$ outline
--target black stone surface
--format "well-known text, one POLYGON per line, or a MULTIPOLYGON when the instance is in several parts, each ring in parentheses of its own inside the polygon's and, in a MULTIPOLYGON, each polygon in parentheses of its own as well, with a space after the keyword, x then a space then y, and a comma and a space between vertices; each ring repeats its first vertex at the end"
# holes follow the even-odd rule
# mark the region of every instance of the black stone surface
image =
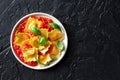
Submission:
POLYGON ((0 80, 120 80, 120 1, 118 0, 0 0, 0 80), (18 20, 25 15, 32 12, 44 12, 52 15, 59 19, 63 24, 65 28, 67 31, 69 39, 69 44, 67 52, 65 56, 60 63, 59 63, 55 66, 49 69, 40 71, 33 70, 25 67, 17 61, 13 55, 11 50, 10 47, 10 34, 13 27, 18 20))

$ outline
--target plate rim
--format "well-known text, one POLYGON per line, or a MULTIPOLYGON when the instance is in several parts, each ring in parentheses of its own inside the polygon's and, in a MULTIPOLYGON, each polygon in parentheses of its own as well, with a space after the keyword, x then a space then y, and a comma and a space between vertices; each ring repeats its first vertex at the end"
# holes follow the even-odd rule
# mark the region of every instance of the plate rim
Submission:
POLYGON ((12 51, 13 54, 17 60, 18 61, 23 65, 26 67, 27 67, 31 69, 38 70, 42 70, 50 68, 54 66, 60 62, 63 58, 65 55, 67 51, 68 45, 68 37, 67 32, 65 28, 61 22, 55 17, 47 13, 39 12, 33 12, 35 13, 30 13, 24 16, 17 21, 17 24, 16 22, 12 29, 10 37, 10 44, 12 51), (18 58, 18 57, 15 52, 13 48, 13 38, 14 32, 17 26, 21 21, 30 16, 35 16, 36 15, 43 15, 48 17, 54 21, 54 20, 58 21, 56 22, 60 24, 57 24, 61 26, 59 27, 62 28, 62 31, 65 37, 65 39, 63 40, 65 48, 61 53, 61 54, 60 58, 56 59, 58 60, 53 63, 47 66, 43 67, 33 67, 26 64, 18 58))

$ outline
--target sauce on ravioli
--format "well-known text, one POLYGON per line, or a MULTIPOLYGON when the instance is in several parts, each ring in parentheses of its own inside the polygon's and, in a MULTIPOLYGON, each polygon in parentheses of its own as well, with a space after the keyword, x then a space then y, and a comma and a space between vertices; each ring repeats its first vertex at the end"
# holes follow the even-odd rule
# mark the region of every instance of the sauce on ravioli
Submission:
POLYGON ((50 64, 59 58, 63 49, 64 49, 64 44, 62 42, 64 39, 64 35, 60 29, 59 25, 54 22, 52 21, 54 20, 45 17, 37 16, 30 16, 19 23, 15 31, 13 39, 13 47, 16 53, 20 60, 27 64, 31 66, 37 66, 37 65, 41 66, 45 66, 50 64))

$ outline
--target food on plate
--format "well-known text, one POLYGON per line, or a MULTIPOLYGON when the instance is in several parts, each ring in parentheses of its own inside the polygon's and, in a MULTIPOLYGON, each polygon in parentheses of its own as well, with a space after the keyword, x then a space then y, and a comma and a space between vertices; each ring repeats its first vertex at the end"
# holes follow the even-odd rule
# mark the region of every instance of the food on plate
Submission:
POLYGON ((61 55, 61 53, 64 48, 63 39, 64 41, 64 35, 60 27, 57 23, 53 22, 53 20, 49 18, 40 16, 29 16, 19 23, 16 28, 13 35, 13 48, 16 54, 21 61, 31 66, 42 66, 40 67, 46 66, 57 60, 61 55))

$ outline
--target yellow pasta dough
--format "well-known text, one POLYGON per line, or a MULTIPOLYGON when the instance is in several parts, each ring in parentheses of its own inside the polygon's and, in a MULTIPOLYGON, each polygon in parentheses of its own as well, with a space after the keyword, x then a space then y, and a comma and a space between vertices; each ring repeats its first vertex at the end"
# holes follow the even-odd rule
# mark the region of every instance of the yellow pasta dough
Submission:
POLYGON ((15 42, 13 42, 17 45, 22 46, 23 42, 24 41, 28 38, 26 34, 24 33, 17 33, 17 36, 19 36, 15 38, 15 42))
POLYGON ((30 49, 22 50, 22 51, 25 62, 32 61, 36 61, 35 56, 35 55, 37 52, 35 48, 28 48, 30 49))
POLYGON ((45 54, 47 55, 41 55, 39 58, 39 60, 42 62, 40 63, 46 64, 52 60, 50 56, 50 54, 45 54))
POLYGON ((49 32, 48 36, 51 41, 60 40, 64 39, 64 36, 63 35, 59 30, 55 29, 53 30, 50 32, 49 32))
POLYGON ((30 29, 31 24, 32 25, 36 25, 38 28, 42 23, 42 22, 35 19, 36 18, 29 17, 25 28, 25 31, 29 31, 30 29))
POLYGON ((46 36, 48 39, 48 30, 46 29, 40 29, 41 33, 42 36, 46 36))
POLYGON ((27 22, 25 26, 25 28, 23 32, 21 32, 15 33, 19 36, 17 37, 15 37, 15 39, 14 44, 20 46, 21 48, 22 54, 24 58, 24 62, 29 62, 34 61, 39 62, 37 63, 41 66, 43 66, 51 62, 53 58, 59 59, 57 58, 59 58, 61 54, 61 50, 59 50, 57 43, 58 41, 62 41, 64 39, 64 35, 61 31, 57 29, 53 29, 50 31, 46 28, 40 28, 41 24, 42 26, 42 21, 39 20, 32 17, 29 17, 27 20, 27 22), (38 28, 34 28, 33 31, 37 33, 37 32, 41 32, 39 34, 35 34, 31 32, 32 33, 32 37, 29 37, 28 33, 26 33, 31 31, 30 28, 31 25, 36 25, 34 26, 38 28), (40 45, 41 42, 46 44, 43 45, 40 45), (27 48, 25 48, 25 47, 27 43, 27 48))

